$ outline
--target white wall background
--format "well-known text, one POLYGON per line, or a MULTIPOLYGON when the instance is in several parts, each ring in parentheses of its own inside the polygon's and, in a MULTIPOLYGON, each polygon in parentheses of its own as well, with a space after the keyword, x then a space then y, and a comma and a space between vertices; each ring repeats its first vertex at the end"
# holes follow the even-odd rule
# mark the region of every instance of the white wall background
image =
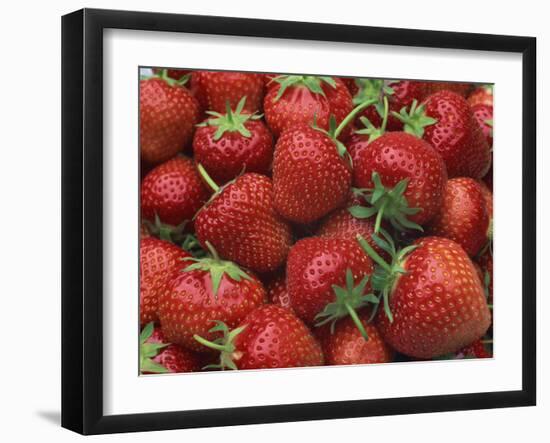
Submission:
MULTIPOLYGON (((490 2, 463 0, 450 6, 440 1, 421 1, 395 0, 376 11, 375 2, 341 1, 328 3, 285 0, 255 2, 214 0, 206 2, 181 2, 132 0, 86 1, 53 0, 49 2, 8 2, 2 7, 0 90, 0 230, 0 306, 3 356, 0 372, 0 432, 4 441, 75 441, 83 438, 59 427, 60 387, 60 15, 82 7, 127 9, 309 21, 537 36, 538 42, 539 203, 550 194, 549 180, 541 179, 543 167, 550 174, 549 156, 541 154, 546 121, 550 121, 550 109, 543 110, 543 102, 550 103, 550 89, 544 89, 542 78, 550 74, 550 31, 544 4, 535 0, 490 2)), ((217 441, 266 442, 304 439, 331 442, 344 438, 393 441, 452 442, 491 440, 501 442, 522 440, 532 442, 547 441, 550 431, 550 384, 546 376, 550 368, 550 326, 544 314, 550 304, 539 296, 539 407, 298 423, 121 435, 98 437, 93 441, 200 441, 205 443, 217 441)), ((548 225, 550 206, 539 207, 539 225, 548 225)), ((550 247, 550 235, 539 230, 540 248, 550 247)), ((550 291, 550 282, 539 279, 539 295, 550 291)), ((550 264, 547 258, 539 266, 539 276, 550 264)))

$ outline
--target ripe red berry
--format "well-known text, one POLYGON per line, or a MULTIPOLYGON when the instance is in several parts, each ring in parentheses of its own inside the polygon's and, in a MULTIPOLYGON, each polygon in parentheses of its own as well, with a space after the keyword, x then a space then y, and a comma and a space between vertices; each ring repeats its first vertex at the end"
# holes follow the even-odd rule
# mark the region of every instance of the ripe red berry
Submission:
MULTIPOLYGON (((197 236, 203 247, 208 240, 218 251, 221 256, 257 272, 268 272, 276 270, 284 263, 291 243, 291 231, 287 223, 275 212, 273 188, 271 181, 268 177, 253 173, 246 173, 219 189, 213 197, 198 213, 195 220, 195 227, 197 236)), ((212 187, 218 187, 208 178, 212 187)))
POLYGON ((202 181, 191 159, 182 156, 178 156, 154 168, 144 179, 141 186, 141 209, 142 217, 150 221, 154 221, 156 216, 165 224, 177 226, 186 221, 191 221, 197 212, 209 197, 210 193, 202 181))
POLYGON ((488 209, 481 186, 477 181, 470 178, 455 178, 449 180, 446 186, 442 205, 439 212, 429 226, 429 230, 431 234, 451 239, 461 245, 470 256, 475 256, 487 242, 489 238, 490 220, 488 209))
POLYGON ((253 310, 236 329, 230 330, 226 324, 218 322, 214 331, 221 331, 224 336, 214 342, 210 342, 199 336, 194 337, 206 347, 220 351, 220 362, 217 366, 223 369, 263 369, 312 366, 321 366, 325 362, 320 345, 305 324, 288 309, 274 305, 266 305, 253 310))
POLYGON ((195 127, 199 119, 199 104, 190 91, 177 81, 168 77, 164 70, 162 75, 149 78, 140 81, 140 146, 141 156, 144 161, 151 164, 158 164, 169 159, 185 149, 191 141, 195 127))
POLYGON ((207 171, 211 178, 219 184, 223 184, 244 172, 255 172, 263 174, 267 174, 271 166, 273 154, 273 140, 271 134, 264 123, 255 115, 244 113, 243 109, 247 97, 243 97, 234 111, 228 106, 224 114, 210 112, 211 118, 202 123, 196 131, 193 141, 193 149, 196 162, 201 164, 207 171))

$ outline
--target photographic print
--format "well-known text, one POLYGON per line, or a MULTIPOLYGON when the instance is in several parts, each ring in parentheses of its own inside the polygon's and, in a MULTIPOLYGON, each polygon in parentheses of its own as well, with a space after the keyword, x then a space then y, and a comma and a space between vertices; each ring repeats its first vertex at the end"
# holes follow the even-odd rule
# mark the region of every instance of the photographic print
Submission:
POLYGON ((493 242, 493 84, 287 74, 192 70, 142 66, 139 70, 140 233, 139 351, 141 375, 249 370, 493 358, 492 312, 493 242))

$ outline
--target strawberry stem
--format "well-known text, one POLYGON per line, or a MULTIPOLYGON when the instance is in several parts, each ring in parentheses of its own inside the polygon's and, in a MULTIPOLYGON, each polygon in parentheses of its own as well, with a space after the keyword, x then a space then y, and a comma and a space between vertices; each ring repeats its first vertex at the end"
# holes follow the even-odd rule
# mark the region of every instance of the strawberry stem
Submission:
POLYGON ((199 163, 197 166, 197 168, 201 176, 214 192, 216 193, 218 192, 220 188, 209 175, 203 166, 199 163))
POLYGON ((364 109, 371 105, 376 103, 378 101, 375 99, 371 99, 365 101, 357 106, 343 119, 334 132, 334 134, 332 134, 333 138, 337 138, 341 133, 345 127, 355 119, 356 115, 364 109))

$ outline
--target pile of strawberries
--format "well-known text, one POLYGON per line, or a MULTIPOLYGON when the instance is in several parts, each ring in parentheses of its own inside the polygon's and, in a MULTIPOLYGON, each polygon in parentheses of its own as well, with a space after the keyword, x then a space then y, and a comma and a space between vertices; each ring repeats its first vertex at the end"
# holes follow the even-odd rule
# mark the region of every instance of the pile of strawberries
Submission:
POLYGON ((205 370, 276 368, 458 358, 492 357, 492 140, 493 88, 476 84, 286 75, 156 69, 140 81, 141 218, 140 265, 141 373, 185 372, 205 370))

